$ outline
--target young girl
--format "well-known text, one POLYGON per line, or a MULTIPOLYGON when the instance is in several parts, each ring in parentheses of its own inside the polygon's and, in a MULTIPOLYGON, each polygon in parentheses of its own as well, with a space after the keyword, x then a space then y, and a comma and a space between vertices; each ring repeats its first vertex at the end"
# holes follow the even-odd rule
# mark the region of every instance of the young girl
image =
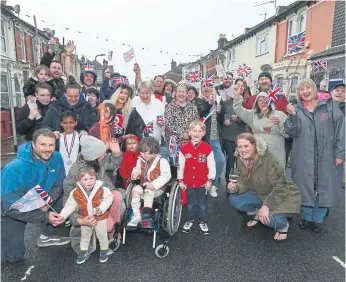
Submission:
POLYGON ((94 230, 99 241, 100 247, 100 253, 99 262, 106 262, 108 259, 108 243, 107 226, 108 210, 112 204, 113 200, 113 195, 109 189, 110 188, 103 187, 103 182, 96 179, 96 173, 94 169, 86 166, 80 169, 76 188, 72 190, 66 203, 60 214, 65 220, 77 209, 78 209, 82 217, 93 216, 97 220, 97 224, 93 227, 85 226, 81 226, 81 231, 80 252, 77 260, 77 264, 82 264, 88 259, 90 255, 88 252, 89 243, 94 230))
POLYGON ((203 235, 209 235, 209 230, 206 221, 206 191, 209 190, 216 175, 216 166, 212 147, 201 139, 206 135, 206 125, 201 121, 197 120, 190 123, 189 128, 189 135, 191 139, 182 146, 179 156, 178 181, 179 180, 181 189, 187 189, 188 197, 188 219, 185 223, 182 230, 185 233, 189 233, 194 223, 194 208, 198 208, 199 220, 199 226, 203 235))
POLYGON ((64 163, 65 171, 67 175, 72 165, 77 159, 78 154, 80 150, 79 137, 79 133, 75 129, 77 125, 77 117, 75 113, 70 111, 66 112, 63 112, 61 116, 61 125, 64 131, 60 134, 59 143, 59 152, 61 153, 64 163))
POLYGON ((39 81, 40 82, 44 82, 48 84, 52 89, 52 100, 55 100, 59 98, 58 95, 58 89, 56 84, 51 76, 51 74, 50 70, 47 66, 43 65, 38 65, 40 66, 37 66, 34 72, 32 77, 26 82, 23 88, 23 92, 26 99, 29 100, 35 98, 35 88, 39 81))
POLYGON ((140 185, 135 186, 132 191, 132 200, 131 205, 133 212, 133 216, 128 225, 128 227, 136 227, 142 220, 142 227, 152 229, 152 218, 153 212, 152 207, 154 198, 158 197, 164 193, 164 186, 170 180, 171 176, 170 166, 167 160, 163 158, 159 155, 159 149, 160 149, 158 141, 153 137, 144 137, 139 144, 139 151, 141 155, 138 159, 136 166, 132 172, 131 179, 134 180, 140 179, 140 185), (140 208, 141 204, 140 199, 144 193, 144 205, 142 211, 142 217, 141 215, 140 208))
POLYGON ((139 144, 139 139, 134 135, 130 134, 125 136, 125 151, 123 154, 123 159, 119 170, 120 174, 124 181, 124 185, 125 189, 127 189, 129 182, 131 178, 131 174, 133 170, 136 166, 137 160, 139 156, 138 146, 139 144))

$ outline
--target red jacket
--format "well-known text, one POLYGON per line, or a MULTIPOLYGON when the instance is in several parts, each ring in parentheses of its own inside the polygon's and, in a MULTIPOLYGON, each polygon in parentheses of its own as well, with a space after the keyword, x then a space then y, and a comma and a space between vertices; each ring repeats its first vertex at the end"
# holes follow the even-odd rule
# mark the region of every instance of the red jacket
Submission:
POLYGON ((212 181, 215 177, 216 173, 216 169, 214 155, 211 146, 207 143, 203 141, 195 147, 190 140, 189 141, 182 145, 181 150, 179 154, 179 164, 178 179, 182 181, 187 187, 192 188, 199 188, 204 186, 208 180, 212 181))
MULTIPOLYGON (((283 112, 286 114, 287 114, 287 110, 286 108, 288 104, 288 101, 285 95, 281 95, 278 100, 274 102, 275 108, 275 109, 283 112)), ((250 97, 249 97, 247 101, 246 102, 244 101, 242 105, 243 105, 244 108, 251 110, 253 107, 257 95, 255 95, 250 97)))
POLYGON ((133 169, 136 165, 139 154, 139 152, 138 151, 134 152, 127 151, 123 153, 123 159, 121 165, 119 169, 120 174, 124 180, 125 189, 127 189, 128 184, 127 180, 131 178, 132 171, 133 169))

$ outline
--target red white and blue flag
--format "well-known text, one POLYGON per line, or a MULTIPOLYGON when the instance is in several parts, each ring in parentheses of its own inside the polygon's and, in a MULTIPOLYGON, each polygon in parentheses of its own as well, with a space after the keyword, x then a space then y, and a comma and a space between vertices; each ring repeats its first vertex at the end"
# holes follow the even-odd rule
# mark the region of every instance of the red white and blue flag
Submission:
POLYGON ((202 76, 200 71, 196 72, 193 72, 189 74, 188 74, 187 78, 190 82, 194 83, 192 82, 199 82, 201 80, 202 76))
POLYGON ((90 63, 85 63, 83 66, 83 68, 84 72, 91 71, 93 72, 94 70, 94 65, 90 63))
POLYGON ((144 136, 150 136, 148 135, 154 133, 154 127, 153 129, 154 122, 152 121, 153 122, 149 122, 144 129, 144 136))
POLYGON ((278 85, 280 84, 276 84, 271 87, 272 88, 268 91, 268 95, 265 97, 264 102, 268 105, 275 102, 276 101, 280 98, 280 96, 284 95, 280 86, 278 85))
POLYGON ((304 49, 305 45, 305 31, 302 32, 294 35, 293 35, 288 38, 288 42, 287 49, 288 54, 296 53, 299 52, 304 49))
POLYGON ((318 61, 313 63, 313 67, 314 73, 316 73, 327 70, 327 62, 324 60, 320 60, 318 61))
POLYGON ((253 71, 253 69, 249 66, 245 64, 242 64, 237 67, 237 69, 238 75, 243 78, 247 78, 253 71))
POLYGON ((203 81, 203 87, 213 87, 215 83, 215 78, 213 74, 209 74, 211 75, 207 75, 207 76, 203 81))
POLYGON ((161 127, 164 126, 164 117, 162 116, 157 116, 157 121, 156 119, 157 124, 161 127))
POLYGON ((125 63, 130 62, 135 56, 134 50, 132 47, 130 50, 123 54, 123 57, 125 61, 125 63))
POLYGON ((204 123, 205 123, 207 119, 211 116, 212 116, 212 114, 216 111, 216 107, 207 114, 203 117, 200 118, 200 120, 204 123))
POLYGON ((38 209, 51 202, 53 202, 52 201, 51 197, 47 194, 47 192, 43 190, 40 186, 36 186, 28 191, 24 196, 11 205, 10 209, 17 209, 21 212, 27 212, 38 209))
POLYGON ((115 87, 120 84, 122 84, 129 85, 129 81, 127 77, 123 75, 115 75, 112 80, 113 80, 113 84, 115 87))
POLYGON ((174 128, 172 132, 172 136, 170 137, 169 146, 169 161, 171 165, 177 165, 178 163, 179 154, 181 147, 181 145, 178 137, 176 128, 174 128))

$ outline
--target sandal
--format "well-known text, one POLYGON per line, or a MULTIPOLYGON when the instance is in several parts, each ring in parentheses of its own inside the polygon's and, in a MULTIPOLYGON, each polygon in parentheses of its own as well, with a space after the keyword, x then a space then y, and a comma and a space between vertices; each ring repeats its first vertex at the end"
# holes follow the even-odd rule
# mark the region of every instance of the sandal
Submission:
POLYGON ((254 218, 249 221, 248 220, 247 226, 249 227, 253 227, 254 226, 259 222, 261 221, 259 219, 256 215, 254 218))
POLYGON ((287 240, 288 236, 287 237, 289 227, 289 223, 287 221, 287 224, 285 228, 284 227, 285 231, 283 231, 276 229, 276 232, 274 236, 274 240, 278 242, 282 242, 286 240, 287 240), (282 235, 286 235, 285 238, 280 239, 278 238, 282 235))

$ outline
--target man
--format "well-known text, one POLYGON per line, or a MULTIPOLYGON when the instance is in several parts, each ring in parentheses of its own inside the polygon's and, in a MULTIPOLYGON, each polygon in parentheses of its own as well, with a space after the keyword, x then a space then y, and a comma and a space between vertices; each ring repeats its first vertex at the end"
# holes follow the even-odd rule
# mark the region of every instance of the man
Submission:
POLYGON ((224 102, 227 98, 228 97, 232 97, 233 99, 233 94, 232 92, 233 90, 231 86, 233 83, 233 74, 230 72, 226 72, 226 76, 223 80, 223 84, 216 86, 215 89, 218 94, 222 99, 224 102))
POLYGON ((43 122, 43 127, 50 128, 56 135, 58 139, 59 135, 59 132, 61 128, 61 121, 60 117, 62 112, 71 111, 76 112, 78 119, 78 121, 76 129, 80 131, 80 134, 87 134, 91 128, 93 124, 97 121, 97 114, 89 103, 85 99, 82 93, 79 92, 79 86, 74 80, 73 76, 69 76, 68 82, 66 85, 66 91, 64 95, 60 99, 56 101, 52 104, 47 112, 43 122))
POLYGON ((345 116, 345 85, 344 83, 340 83, 336 85, 332 88, 332 90, 331 95, 333 100, 338 104, 340 109, 343 113, 345 116))
POLYGON ((64 164, 60 153, 55 152, 55 136, 53 132, 47 129, 39 129, 33 135, 33 141, 25 143, 19 147, 17 158, 5 166, 2 172, 1 180, 2 184, 1 191, 1 203, 2 207, 1 224, 1 257, 2 261, 13 262, 23 261, 25 252, 24 235, 27 223, 35 224, 39 224, 43 226, 43 231, 36 244, 40 247, 44 247, 56 245, 64 245, 69 243, 71 239, 57 236, 57 230, 56 226, 63 223, 64 219, 56 211, 59 213, 62 207, 63 193, 63 183, 65 176, 64 164), (21 212, 17 209, 11 209, 11 205, 17 201, 38 184, 43 190, 49 194, 53 201, 49 204, 54 210, 48 212, 48 206, 44 206, 27 212, 21 212))

